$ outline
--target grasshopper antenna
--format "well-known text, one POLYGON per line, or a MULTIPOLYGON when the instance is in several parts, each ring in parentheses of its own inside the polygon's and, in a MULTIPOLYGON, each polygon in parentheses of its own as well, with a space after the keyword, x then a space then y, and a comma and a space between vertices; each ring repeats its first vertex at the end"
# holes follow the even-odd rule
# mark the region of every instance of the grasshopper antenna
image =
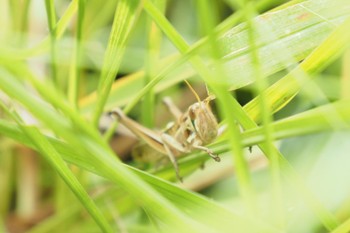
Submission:
POLYGON ((205 84, 207 94, 207 98, 204 100, 207 102, 209 102, 215 99, 216 98, 214 94, 210 91, 208 85, 205 84))
POLYGON ((194 95, 198 102, 201 102, 201 100, 198 95, 194 89, 187 80, 184 80, 184 81, 187 85, 191 91, 194 95))

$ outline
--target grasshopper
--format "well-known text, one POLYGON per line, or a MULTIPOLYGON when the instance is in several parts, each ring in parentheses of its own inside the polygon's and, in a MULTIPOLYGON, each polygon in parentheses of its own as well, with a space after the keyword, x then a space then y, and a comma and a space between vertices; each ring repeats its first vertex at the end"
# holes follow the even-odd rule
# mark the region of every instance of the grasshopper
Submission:
POLYGON ((212 152, 210 149, 204 146, 214 141, 213 140, 217 137, 218 131, 218 124, 216 118, 212 112, 209 103, 212 99, 208 97, 202 101, 190 85, 186 81, 198 101, 192 105, 183 114, 168 98, 163 101, 176 120, 170 124, 164 132, 156 132, 145 127, 126 116, 121 109, 116 109, 109 113, 114 116, 119 122, 132 131, 135 135, 141 139, 151 147, 162 154, 168 156, 175 169, 176 175, 179 180, 182 181, 176 159, 180 155, 191 152, 195 150, 200 150, 205 152, 216 161, 220 162, 220 157, 212 152))

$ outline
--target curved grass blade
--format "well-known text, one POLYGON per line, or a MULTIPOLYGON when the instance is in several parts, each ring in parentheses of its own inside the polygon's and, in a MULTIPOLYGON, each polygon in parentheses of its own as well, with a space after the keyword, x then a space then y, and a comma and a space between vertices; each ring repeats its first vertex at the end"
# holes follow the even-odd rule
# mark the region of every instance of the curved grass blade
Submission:
MULTIPOLYGON (((314 74, 319 72, 325 68, 343 52, 344 52, 349 45, 350 39, 350 32, 348 29, 350 26, 350 18, 349 18, 333 31, 330 36, 306 58, 299 66, 294 69, 283 78, 267 89, 264 94, 267 98, 272 112, 276 112, 282 108, 298 93, 301 87, 309 80, 301 79, 300 76, 310 75, 310 78, 315 77, 314 74)), ((258 106, 258 97, 257 97, 244 106, 244 110, 248 113, 250 117, 256 121, 260 121, 260 112, 258 106)))
POLYGON ((107 48, 105 55, 101 74, 98 86, 97 93, 97 104, 95 107, 92 120, 95 125, 98 125, 98 122, 104 108, 106 101, 111 89, 112 84, 118 72, 119 67, 123 56, 125 51, 126 45, 127 40, 135 22, 138 17, 142 1, 136 0, 122 0, 118 2, 118 3, 116 12, 114 18, 112 29, 107 48))

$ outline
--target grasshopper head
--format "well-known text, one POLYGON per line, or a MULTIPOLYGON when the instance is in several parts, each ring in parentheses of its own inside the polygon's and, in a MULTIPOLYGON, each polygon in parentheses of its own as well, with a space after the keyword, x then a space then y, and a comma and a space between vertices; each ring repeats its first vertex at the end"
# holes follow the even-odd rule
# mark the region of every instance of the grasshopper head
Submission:
POLYGON ((194 128, 199 138, 200 138, 204 145, 209 143, 213 141, 216 137, 218 132, 218 124, 216 119, 211 109, 209 104, 209 100, 204 100, 192 105, 188 110, 192 125, 194 128))

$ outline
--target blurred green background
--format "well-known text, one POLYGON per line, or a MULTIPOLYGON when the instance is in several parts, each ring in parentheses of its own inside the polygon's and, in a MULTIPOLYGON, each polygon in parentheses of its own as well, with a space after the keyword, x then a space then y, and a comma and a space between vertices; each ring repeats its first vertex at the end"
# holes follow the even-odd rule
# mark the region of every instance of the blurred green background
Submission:
POLYGON ((350 41, 350 2, 346 0, 250 0, 109 0, 105 1, 89 0, 58 1, 50 0, 1 0, 0 5, 0 205, 0 232, 180 232, 350 232, 350 175, 349 138, 350 114, 350 55, 348 46, 350 41), (220 155, 222 161, 217 163, 204 153, 194 151, 177 159, 184 182, 177 181, 172 163, 159 163, 156 152, 149 150, 151 161, 145 165, 133 160, 132 151, 140 140, 106 114, 118 106, 134 120, 158 133, 173 119, 162 103, 163 97, 170 96, 182 112, 197 101, 184 82, 186 78, 202 99, 213 95, 211 107, 219 122, 223 134, 207 147, 220 155))

